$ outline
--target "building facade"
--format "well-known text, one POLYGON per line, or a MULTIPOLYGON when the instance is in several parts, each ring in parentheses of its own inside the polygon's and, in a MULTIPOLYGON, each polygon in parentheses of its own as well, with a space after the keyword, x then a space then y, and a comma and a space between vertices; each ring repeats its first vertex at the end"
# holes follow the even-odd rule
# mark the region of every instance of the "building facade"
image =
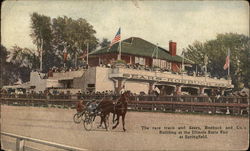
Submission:
POLYGON ((223 93, 227 88, 233 88, 231 80, 211 78, 206 76, 188 75, 181 72, 182 65, 192 65, 192 61, 183 60, 180 56, 176 55, 176 43, 171 41, 169 43, 169 51, 140 38, 134 37, 121 41, 121 58, 126 65, 117 67, 115 63, 119 54, 119 48, 118 50, 119 43, 114 44, 111 48, 106 47, 92 52, 89 55, 89 67, 86 69, 80 69, 76 71, 58 72, 50 72, 47 77, 43 74, 36 72, 31 72, 30 82, 25 84, 26 88, 28 87, 30 91, 34 91, 38 92, 48 90, 69 91, 72 93, 76 93, 80 91, 85 92, 95 92, 112 91, 118 93, 122 90, 129 90, 133 93, 138 94, 142 92, 146 94, 150 94, 156 91, 162 95, 177 95, 186 92, 191 95, 201 95, 205 93, 210 94, 215 90, 219 90, 223 93), (156 68, 160 68, 162 70, 153 70, 156 68), (136 68, 132 67, 136 65, 136 68))
MULTIPOLYGON (((137 64, 142 65, 148 67, 160 67, 158 68, 169 70, 169 71, 180 72, 180 71, 182 67, 182 57, 181 57, 176 54, 176 42, 169 41, 169 50, 163 49, 165 48, 160 47, 140 38, 136 37, 131 37, 121 42, 121 60, 125 60, 126 64, 132 65, 137 64)), ((119 43, 115 43, 111 48, 108 47, 104 48, 94 51, 89 54, 89 66, 98 66, 104 64, 111 64, 116 60, 117 60, 119 53, 119 43)), ((184 63, 189 65, 193 63, 190 61, 185 60, 184 63)))

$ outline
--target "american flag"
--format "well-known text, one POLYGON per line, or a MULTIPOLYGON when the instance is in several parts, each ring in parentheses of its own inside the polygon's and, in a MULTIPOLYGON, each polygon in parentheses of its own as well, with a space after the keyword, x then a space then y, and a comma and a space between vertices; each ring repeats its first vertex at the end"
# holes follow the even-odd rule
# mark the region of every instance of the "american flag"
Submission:
POLYGON ((111 46, 120 41, 121 37, 121 30, 120 27, 117 33, 111 43, 109 47, 110 49, 111 47, 111 46))
POLYGON ((226 61, 223 68, 225 71, 228 67, 229 69, 230 63, 230 51, 228 49, 228 54, 226 58, 226 61))

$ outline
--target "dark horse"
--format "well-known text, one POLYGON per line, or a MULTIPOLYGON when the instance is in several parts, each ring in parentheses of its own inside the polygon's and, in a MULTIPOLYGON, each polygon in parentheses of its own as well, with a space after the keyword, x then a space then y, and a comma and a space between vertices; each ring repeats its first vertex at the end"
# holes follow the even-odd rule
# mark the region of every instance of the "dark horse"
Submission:
POLYGON ((112 101, 103 101, 98 105, 97 110, 101 111, 101 122, 100 124, 104 123, 105 124, 105 128, 107 129, 106 120, 106 116, 108 116, 108 114, 113 113, 113 124, 114 122, 115 115, 117 116, 116 123, 112 128, 113 129, 115 129, 119 124, 119 120, 120 116, 122 116, 123 130, 126 131, 125 126, 125 118, 127 111, 127 104, 128 104, 127 100, 131 92, 127 91, 126 92, 125 91, 114 105, 112 101))

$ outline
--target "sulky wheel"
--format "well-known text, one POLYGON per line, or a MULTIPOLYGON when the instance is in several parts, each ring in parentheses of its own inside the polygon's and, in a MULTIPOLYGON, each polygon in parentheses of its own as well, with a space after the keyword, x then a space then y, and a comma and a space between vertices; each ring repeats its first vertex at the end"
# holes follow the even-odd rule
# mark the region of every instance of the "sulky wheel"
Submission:
POLYGON ((82 116, 80 113, 76 113, 75 115, 74 113, 73 120, 76 124, 79 124, 81 122, 82 116))
POLYGON ((93 117, 87 113, 85 113, 85 120, 84 118, 83 123, 85 130, 90 131, 92 129, 93 125, 93 117))

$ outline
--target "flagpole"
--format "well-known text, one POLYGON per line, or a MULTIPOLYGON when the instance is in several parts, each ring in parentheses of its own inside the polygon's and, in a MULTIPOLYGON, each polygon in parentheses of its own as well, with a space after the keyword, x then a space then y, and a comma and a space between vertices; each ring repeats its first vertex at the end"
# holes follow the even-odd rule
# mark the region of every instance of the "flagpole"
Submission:
POLYGON ((77 67, 77 52, 75 52, 75 67, 77 67))
POLYGON ((160 61, 158 59, 158 44, 157 42, 156 51, 156 60, 158 60, 158 67, 162 66, 160 65, 160 61))
POLYGON ((43 56, 43 39, 41 39, 41 43, 40 52, 40 72, 42 72, 43 66, 42 68, 43 56))
POLYGON ((86 62, 87 60, 87 66, 88 64, 88 59, 89 47, 89 43, 87 43, 87 57, 86 62))
POLYGON ((184 71, 184 56, 185 58, 184 54, 184 50, 182 53, 182 75, 184 71))
POLYGON ((207 71, 208 57, 206 53, 204 57, 205 71, 205 81, 207 76, 207 71))
MULTIPOLYGON (((118 60, 121 60, 121 39, 122 35, 121 37, 121 31, 120 32, 120 36, 119 47, 119 51, 118 60)), ((121 30, 121 28, 119 29, 121 30)))
POLYGON ((228 79, 230 79, 230 49, 228 49, 229 62, 228 69, 228 79))
POLYGON ((119 41, 118 49, 118 53, 117 60, 121 60, 120 51, 120 43, 119 41))

